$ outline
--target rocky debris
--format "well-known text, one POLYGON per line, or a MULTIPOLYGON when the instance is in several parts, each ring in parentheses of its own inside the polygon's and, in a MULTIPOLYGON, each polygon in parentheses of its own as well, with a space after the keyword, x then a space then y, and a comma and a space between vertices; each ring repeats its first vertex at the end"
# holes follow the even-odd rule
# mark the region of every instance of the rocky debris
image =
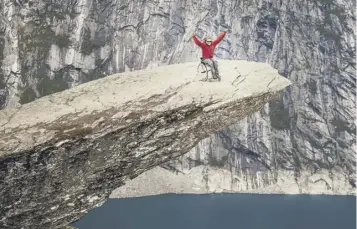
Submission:
POLYGON ((115 188, 124 185, 125 182, 158 165, 188 152, 201 140, 229 125, 259 110, 269 101, 281 93, 290 83, 286 78, 279 76, 278 72, 267 64, 244 61, 220 61, 222 82, 201 82, 197 72, 198 62, 194 62, 114 75, 47 96, 14 109, 7 109, 0 111, 0 176, 1 180, 0 221, 2 228, 59 228, 77 219, 94 207, 101 205, 115 188), (237 77, 246 76, 245 80, 237 84, 237 77))

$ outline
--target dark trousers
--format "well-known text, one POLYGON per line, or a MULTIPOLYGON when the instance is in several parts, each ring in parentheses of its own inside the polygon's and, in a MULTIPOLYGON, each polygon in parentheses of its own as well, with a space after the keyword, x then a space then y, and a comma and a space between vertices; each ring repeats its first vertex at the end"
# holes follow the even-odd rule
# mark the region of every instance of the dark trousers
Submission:
POLYGON ((210 66, 212 70, 212 75, 214 76, 218 76, 219 74, 218 66, 218 62, 216 60, 212 59, 213 58, 207 59, 203 58, 202 62, 210 66))

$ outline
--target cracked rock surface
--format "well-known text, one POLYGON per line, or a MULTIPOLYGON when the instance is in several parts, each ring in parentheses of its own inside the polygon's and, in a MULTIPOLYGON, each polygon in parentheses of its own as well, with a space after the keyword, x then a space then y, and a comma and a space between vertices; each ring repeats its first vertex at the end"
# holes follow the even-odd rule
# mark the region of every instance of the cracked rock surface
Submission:
POLYGON ((197 62, 166 66, 149 70, 137 71, 109 76, 105 78, 87 83, 59 93, 49 95, 15 109, 7 109, 0 111, 0 176, 1 180, 0 221, 2 228, 57 228, 77 219, 90 209, 103 203, 115 188, 124 184, 126 180, 131 179, 156 166, 188 152, 201 140, 229 125, 259 110, 270 100, 274 98, 291 83, 268 64, 244 61, 227 61, 220 61, 222 69, 221 74, 224 79, 220 82, 201 82, 197 76, 197 62), (235 82, 243 75, 247 78, 240 83, 235 82))

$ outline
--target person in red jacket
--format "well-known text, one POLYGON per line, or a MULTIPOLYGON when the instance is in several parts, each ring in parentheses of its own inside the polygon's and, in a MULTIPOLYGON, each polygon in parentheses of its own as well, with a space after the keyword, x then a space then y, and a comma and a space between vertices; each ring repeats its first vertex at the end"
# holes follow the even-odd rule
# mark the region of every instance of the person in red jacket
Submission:
POLYGON ((193 39, 196 44, 202 49, 202 57, 201 57, 204 63, 210 66, 212 70, 212 74, 213 78, 220 78, 219 73, 218 67, 218 63, 217 61, 213 59, 215 49, 218 44, 222 41, 226 34, 226 32, 222 32, 216 40, 212 41, 212 39, 210 38, 206 38, 203 42, 198 39, 196 35, 193 35, 193 39))

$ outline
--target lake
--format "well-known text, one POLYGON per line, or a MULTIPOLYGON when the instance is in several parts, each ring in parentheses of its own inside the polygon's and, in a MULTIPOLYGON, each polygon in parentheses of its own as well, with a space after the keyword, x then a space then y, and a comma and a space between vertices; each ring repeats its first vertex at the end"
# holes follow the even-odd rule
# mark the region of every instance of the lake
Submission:
POLYGON ((90 211, 83 218, 72 225, 80 229, 226 229, 331 229, 356 229, 356 196, 299 195, 269 195, 247 194, 218 194, 196 195, 168 194, 164 195, 123 199, 110 199, 103 205, 90 211))

